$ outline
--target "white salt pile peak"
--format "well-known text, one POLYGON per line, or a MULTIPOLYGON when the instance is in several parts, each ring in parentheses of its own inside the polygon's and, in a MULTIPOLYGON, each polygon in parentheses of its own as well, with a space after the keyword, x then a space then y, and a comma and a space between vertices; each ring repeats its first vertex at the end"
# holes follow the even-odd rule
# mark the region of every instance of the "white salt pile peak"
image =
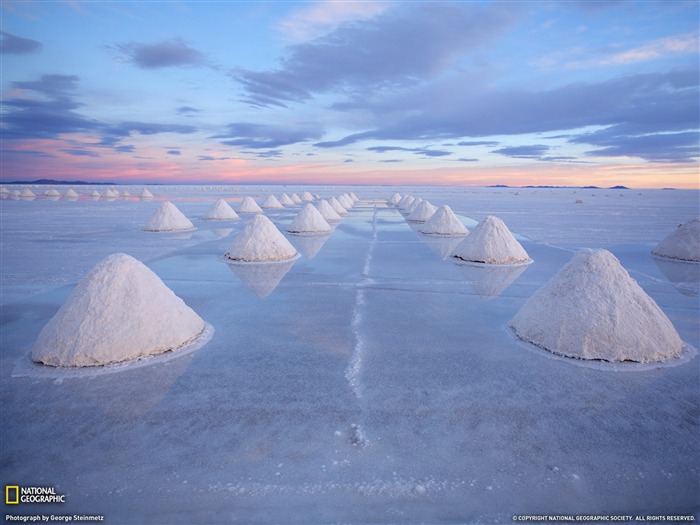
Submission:
POLYGON ((165 200, 159 207, 147 223, 144 225, 143 230, 148 231, 155 231, 159 232, 166 231, 177 231, 194 229, 193 223, 171 202, 165 200))
POLYGON ((269 195, 268 197, 261 206, 262 208, 275 209, 279 209, 284 207, 277 198, 273 195, 269 195))
POLYGON ((146 188, 144 188, 140 195, 140 197, 145 199, 148 198, 153 198, 153 194, 146 188))
POLYGON ((289 206, 294 204, 294 200, 293 202, 290 197, 285 193, 283 193, 279 199, 279 202, 284 206, 289 206))
POLYGON ((67 300, 40 333, 33 347, 31 356, 34 361, 57 367, 84 367, 114 364, 175 350, 191 342, 201 334, 205 327, 204 321, 164 284, 159 277, 139 261, 123 253, 118 253, 109 256, 90 271, 76 287, 67 300))
POLYGON ((91 193, 91 197, 97 197, 99 198, 101 196, 99 192, 97 190, 93 190, 91 193))
POLYGON ((431 218, 436 211, 438 209, 427 200, 423 200, 416 206, 408 217, 408 220, 412 222, 424 222, 431 218))
POLYGON ((76 198, 79 196, 77 192, 76 192, 72 189, 68 189, 65 194, 66 197, 71 198, 76 198))
POLYGON ((422 198, 418 197, 416 198, 415 198, 405 207, 404 211, 406 215, 410 215, 415 209, 423 200, 422 198))
POLYGON ((532 262, 527 253, 500 218, 488 215, 458 246, 452 256, 463 261, 491 264, 522 264, 532 262))
POLYGON ((225 257, 234 261, 245 262, 270 262, 287 260, 297 256, 297 251, 271 221, 265 215, 256 215, 243 229, 226 252, 225 257))
POLYGON ((314 197, 310 192, 306 191, 302 193, 301 200, 303 202, 312 202, 314 199, 314 197))
POLYGON ((20 194, 21 197, 35 197, 36 195, 28 188, 24 188, 20 194))
POLYGON ((396 206, 400 201, 402 197, 399 193, 394 193, 390 198, 388 201, 390 204, 396 206))
POLYGON ((441 205, 435 212, 425 223, 421 228, 420 232, 425 234, 444 235, 466 235, 470 232, 457 217, 448 205, 441 205))
POLYGON ((351 192, 347 195, 356 203, 359 202, 359 198, 353 193, 355 192, 351 192))
POLYGON ((560 355, 583 359, 595 359, 615 362, 622 361, 653 362, 671 359, 680 355, 683 343, 669 319, 620 264, 613 254, 605 250, 584 249, 578 252, 565 266, 528 300, 509 324, 520 338, 560 355))
POLYGON ((263 211, 260 207, 255 201, 252 197, 246 196, 239 205, 237 209, 238 213, 263 213, 263 211))
POLYGON ((346 194, 343 194, 338 197, 338 201, 345 209, 350 210, 354 205, 354 203, 350 197, 346 194))
POLYGON ((415 199, 413 196, 409 195, 405 195, 397 205, 397 207, 401 210, 405 210, 415 199))
POLYGON ((331 232, 331 227, 316 208, 311 203, 307 203, 294 219, 287 229, 291 233, 327 233, 331 232))
POLYGON ((290 197, 294 204, 299 204, 302 202, 299 196, 295 193, 293 193, 290 197))
POLYGON ((335 197, 331 197, 331 198, 328 202, 335 212, 342 216, 346 215, 348 213, 346 209, 341 205, 335 197))
POLYGON ((316 205, 316 207, 324 219, 328 222, 336 222, 342 220, 341 216, 337 213, 327 200, 320 200, 316 205))
POLYGON ((651 253, 657 256, 680 260, 700 262, 700 218, 695 218, 683 224, 679 225, 675 231, 662 240, 656 248, 651 253))
POLYGON ((60 192, 54 189, 49 189, 51 190, 47 190, 44 194, 46 196, 56 197, 57 196, 61 196, 60 192))
POLYGON ((234 220, 239 219, 238 215, 224 199, 218 199, 208 212, 205 217, 206 219, 215 220, 234 220))

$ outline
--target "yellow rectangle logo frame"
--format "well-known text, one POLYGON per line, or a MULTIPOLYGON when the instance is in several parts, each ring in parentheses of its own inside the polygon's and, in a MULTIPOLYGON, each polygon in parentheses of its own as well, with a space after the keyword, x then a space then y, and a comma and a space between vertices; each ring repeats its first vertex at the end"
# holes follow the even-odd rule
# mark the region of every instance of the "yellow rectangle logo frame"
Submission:
POLYGON ((5 503, 8 505, 15 504, 19 504, 19 492, 20 494, 19 486, 6 486, 5 503), (11 489, 15 489, 15 496, 14 500, 10 500, 10 495, 11 489))

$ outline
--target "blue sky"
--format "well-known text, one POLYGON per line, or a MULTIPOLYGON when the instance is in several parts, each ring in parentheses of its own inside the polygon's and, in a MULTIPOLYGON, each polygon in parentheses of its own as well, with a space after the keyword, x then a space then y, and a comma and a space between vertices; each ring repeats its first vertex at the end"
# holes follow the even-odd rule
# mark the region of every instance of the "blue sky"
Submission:
POLYGON ((638 187, 698 187, 699 71, 699 5, 698 1, 366 2, 63 2, 3 1, 1 10, 2 110, 2 180, 46 178, 146 182, 236 182, 430 184, 468 185, 491 184, 628 185, 638 187))

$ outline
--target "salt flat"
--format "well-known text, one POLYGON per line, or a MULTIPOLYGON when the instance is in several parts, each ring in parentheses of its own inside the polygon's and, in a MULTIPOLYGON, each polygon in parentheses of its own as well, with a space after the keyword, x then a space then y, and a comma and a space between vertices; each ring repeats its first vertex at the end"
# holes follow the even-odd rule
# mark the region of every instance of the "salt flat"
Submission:
MULTIPOLYGON (((698 191, 409 187, 153 187, 156 199, 0 200, 2 472, 7 484, 54 486, 67 502, 53 507, 24 505, 21 512, 100 513, 112 523, 508 523, 513 514, 698 514, 700 467, 698 416, 700 384, 697 355, 672 365, 595 365, 553 356, 517 340, 506 327, 521 305, 583 247, 608 249, 665 312, 686 344, 699 346, 699 265, 653 259, 649 252, 680 223, 698 215, 698 191), (42 378, 28 374, 25 359, 37 335, 93 265, 117 251, 140 259, 215 330, 209 343, 190 353, 109 374, 42 378), (327 198, 352 189, 361 200, 327 237, 298 237, 285 231, 302 206, 264 211, 302 255, 286 265, 248 268, 226 264, 222 256, 252 216, 244 213, 236 222, 203 219, 217 199, 225 197, 234 209, 248 195, 262 203, 267 195, 307 191, 327 198), (502 218, 534 260, 528 267, 483 270, 443 260, 454 241, 423 236, 385 201, 396 191, 419 196, 437 206, 447 203, 470 230, 488 214, 502 218), (195 224, 195 231, 162 233, 141 230, 163 199, 171 200, 195 224)), ((142 187, 117 187, 138 196, 142 187)))

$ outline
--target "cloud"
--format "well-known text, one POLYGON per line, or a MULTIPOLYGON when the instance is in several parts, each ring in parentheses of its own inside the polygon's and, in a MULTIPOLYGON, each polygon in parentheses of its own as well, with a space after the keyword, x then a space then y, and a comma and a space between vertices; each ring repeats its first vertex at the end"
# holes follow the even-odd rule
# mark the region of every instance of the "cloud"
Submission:
POLYGON ((684 131, 675 133, 629 134, 623 126, 614 126, 592 133, 585 134, 571 140, 571 142, 599 146, 599 148, 585 153, 589 156, 618 157, 637 157, 652 162, 695 162, 700 156, 700 133, 696 131, 684 131))
POLYGON ((171 149, 166 151, 166 153, 170 155, 181 155, 181 152, 178 150, 174 149, 171 149))
POLYGON ((0 40, 0 54, 26 54, 41 51, 42 45, 40 42, 30 39, 19 37, 3 31, 0 31, 0 36, 3 36, 0 40))
POLYGON ((316 94, 336 91, 358 92, 411 85, 438 73, 455 64, 465 51, 472 50, 492 40, 513 22, 517 9, 456 3, 399 3, 378 16, 360 23, 350 22, 343 23, 327 35, 305 43, 289 46, 287 55, 280 60, 280 68, 272 71, 256 72, 242 69, 233 73, 233 78, 242 84, 247 93, 247 101, 254 105, 285 105, 290 102, 303 102, 316 94))
POLYGON ((201 110, 190 106, 181 106, 176 109, 177 113, 181 115, 188 116, 193 116, 193 115, 201 112, 201 110))
POLYGON ((369 151, 381 153, 389 151, 401 151, 412 152, 421 155, 431 157, 438 157, 451 155, 454 153, 443 150, 434 150, 427 147, 419 148, 412 148, 393 146, 375 146, 366 148, 369 151))
POLYGON ((100 157, 98 153, 91 151, 83 149, 62 149, 61 152, 74 156, 100 157))
POLYGON ((277 148, 281 146, 317 139, 322 135, 322 131, 314 125, 285 125, 277 126, 242 122, 229 124, 226 131, 210 138, 223 139, 220 143, 231 146, 238 146, 257 149, 277 148))
POLYGON ((135 146, 131 145, 119 145, 113 149, 117 152, 125 152, 129 153, 135 151, 135 146))
POLYGON ((505 147, 495 150, 491 152, 515 158, 526 159, 540 159, 543 155, 549 151, 549 146, 543 145, 526 145, 522 146, 505 147))
POLYGON ((499 142, 495 141, 461 141, 456 144, 459 146, 495 146, 499 144, 499 142))
POLYGON ((158 69, 168 67, 197 67, 207 65, 205 57, 201 52, 188 46, 183 39, 177 37, 172 39, 150 44, 131 42, 118 44, 108 47, 123 54, 123 59, 143 69, 158 69))

